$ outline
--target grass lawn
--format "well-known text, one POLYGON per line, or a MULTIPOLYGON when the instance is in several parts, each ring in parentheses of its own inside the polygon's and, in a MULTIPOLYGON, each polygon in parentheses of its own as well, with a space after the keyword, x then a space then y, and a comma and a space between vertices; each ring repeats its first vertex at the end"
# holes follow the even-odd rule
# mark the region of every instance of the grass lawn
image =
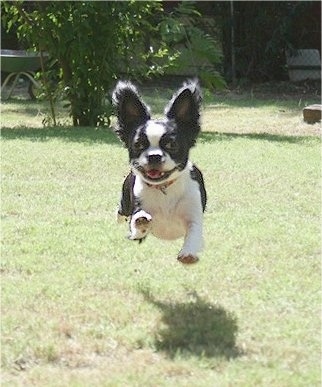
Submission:
MULTIPOLYGON (((57 127, 40 128, 45 109, 43 104, 13 100, 2 103, 2 313, 1 320, 2 382, 3 386, 242 386, 321 386, 320 359, 321 338, 320 312, 321 290, 320 255, 320 124, 308 125, 302 121, 301 110, 305 103, 320 101, 276 98, 258 99, 253 96, 216 95, 207 97, 203 115, 203 132, 190 156, 204 172, 209 200, 205 217, 205 249, 198 264, 187 268, 177 262, 176 255, 182 241, 172 243, 159 241, 151 236, 141 246, 125 239, 127 228, 116 224, 115 217, 122 181, 127 172, 127 153, 110 129, 57 127)), ((146 91, 147 99, 159 114, 165 102, 164 92, 146 91)))

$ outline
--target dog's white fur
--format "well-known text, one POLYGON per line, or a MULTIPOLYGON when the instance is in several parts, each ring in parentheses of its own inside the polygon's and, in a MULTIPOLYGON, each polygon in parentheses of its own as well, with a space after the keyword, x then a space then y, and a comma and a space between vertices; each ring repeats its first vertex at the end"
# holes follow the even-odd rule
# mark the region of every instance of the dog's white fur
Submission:
POLYGON ((130 234, 129 239, 142 241, 150 233, 159 239, 172 240, 184 237, 184 242, 177 259, 183 263, 192 263, 198 260, 197 254, 203 249, 203 212, 205 208, 206 196, 202 174, 187 158, 190 147, 193 146, 200 127, 198 122, 200 97, 198 87, 196 83, 185 84, 174 96, 165 112, 167 119, 162 121, 151 120, 148 107, 141 101, 136 89, 132 84, 120 82, 113 95, 113 101, 118 110, 119 127, 116 132, 129 149, 132 172, 124 181, 121 206, 118 212, 118 221, 130 219, 130 234), (186 131, 188 137, 181 144, 186 144, 184 150, 178 155, 172 157, 174 151, 171 143, 167 149, 167 143, 160 144, 168 134, 177 140, 179 130, 181 134, 186 131), (152 164, 158 174, 156 178, 146 173, 152 164), (134 144, 138 144, 134 157, 131 148, 134 144), (152 158, 160 163, 155 168, 152 162, 152 158), (133 136, 132 142, 127 141, 132 132, 133 136), (174 122, 177 127, 177 131, 173 128, 174 122), (146 140, 142 140, 142 132, 146 140))
POLYGON ((190 178, 190 172, 192 168, 191 162, 188 162, 186 168, 182 171, 178 177, 167 189, 166 195, 160 190, 145 184, 139 176, 135 179, 134 192, 135 196, 140 197, 142 210, 133 215, 131 221, 131 234, 137 236, 144 237, 149 231, 158 238, 169 240, 185 237, 184 244, 178 256, 195 256, 203 249, 203 239, 202 235, 203 215, 199 188, 198 183, 190 178), (149 226, 144 225, 145 232, 140 231, 140 226, 136 227, 136 221, 142 217, 148 220, 147 225, 149 226))

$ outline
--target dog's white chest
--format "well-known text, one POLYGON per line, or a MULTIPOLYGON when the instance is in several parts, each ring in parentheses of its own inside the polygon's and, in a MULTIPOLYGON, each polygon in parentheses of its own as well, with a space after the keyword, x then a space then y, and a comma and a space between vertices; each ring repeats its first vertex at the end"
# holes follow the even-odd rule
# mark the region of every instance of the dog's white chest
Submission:
POLYGON ((162 239, 171 240, 186 236, 189 224, 195 218, 195 214, 201 213, 200 205, 200 196, 196 182, 188 178, 188 174, 183 174, 180 179, 164 190, 159 188, 149 187, 137 178, 134 188, 134 192, 140 203, 140 208, 148 213, 152 216, 151 227, 151 233, 158 238, 162 239))
POLYGON ((158 238, 162 239, 171 240, 179 238, 185 236, 186 232, 186 223, 182 217, 175 206, 167 211, 162 211, 160 207, 148 206, 147 205, 147 209, 152 216, 152 221, 151 230, 152 234, 158 238))
POLYGON ((166 192, 171 189, 169 188, 165 191, 161 191, 160 189, 152 188, 146 188, 141 193, 141 203, 142 209, 152 215, 151 233, 158 238, 162 239, 173 240, 185 236, 186 232, 186 223, 182 213, 183 199, 176 190, 171 190, 173 192, 166 192))

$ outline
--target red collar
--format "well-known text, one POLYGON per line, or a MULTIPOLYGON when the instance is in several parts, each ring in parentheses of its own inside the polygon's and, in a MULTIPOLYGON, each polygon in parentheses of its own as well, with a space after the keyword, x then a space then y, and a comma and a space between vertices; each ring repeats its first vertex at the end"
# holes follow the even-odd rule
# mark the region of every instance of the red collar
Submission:
POLYGON ((166 195, 167 194, 166 189, 174 183, 177 179, 172 179, 174 180, 171 180, 161 184, 155 184, 157 185, 146 183, 149 187, 154 188, 159 190, 164 194, 166 195))

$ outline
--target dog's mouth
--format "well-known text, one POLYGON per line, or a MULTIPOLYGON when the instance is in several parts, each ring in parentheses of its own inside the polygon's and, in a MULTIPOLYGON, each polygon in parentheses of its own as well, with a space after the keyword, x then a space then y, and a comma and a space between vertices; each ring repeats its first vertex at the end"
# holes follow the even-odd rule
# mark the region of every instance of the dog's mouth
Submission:
POLYGON ((151 169, 144 172, 145 176, 149 178, 150 179, 155 180, 162 179, 164 176, 165 174, 166 173, 157 169, 151 169))
POLYGON ((146 169, 142 167, 138 167, 140 168, 137 168, 141 173, 145 179, 150 181, 151 182, 155 182, 155 183, 163 181, 169 178, 172 173, 178 168, 176 167, 171 170, 167 171, 163 171, 159 169, 156 168, 146 169))

